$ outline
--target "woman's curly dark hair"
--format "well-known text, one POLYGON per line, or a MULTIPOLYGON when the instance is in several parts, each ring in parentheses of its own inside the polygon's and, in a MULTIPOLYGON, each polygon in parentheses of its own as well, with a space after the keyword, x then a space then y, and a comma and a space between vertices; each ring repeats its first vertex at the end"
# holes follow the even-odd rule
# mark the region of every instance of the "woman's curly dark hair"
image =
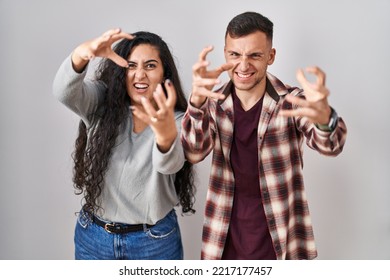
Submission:
MULTIPOLYGON (((85 204, 84 209, 93 213, 99 208, 98 201, 100 195, 102 191, 104 178, 106 173, 112 150, 115 144, 120 128, 124 123, 129 113, 130 98, 126 89, 126 69, 118 66, 109 59, 103 59, 96 72, 96 79, 103 82, 107 87, 107 91, 104 98, 104 105, 101 112, 94 114, 93 119, 100 125, 91 125, 92 131, 88 131, 83 121, 80 121, 79 128, 79 134, 75 143, 75 149, 73 154, 74 166, 74 172, 73 181, 77 194, 84 194, 85 204)), ((153 45, 159 52, 159 55, 163 65, 165 79, 169 79, 175 87, 177 95, 177 101, 174 109, 184 112, 187 108, 187 102, 181 84, 177 69, 170 51, 167 45, 160 36, 149 32, 142 32, 132 34, 136 37, 131 40, 124 39, 114 46, 114 51, 123 58, 127 59, 134 47, 143 44, 153 45)), ((183 213, 194 213, 195 191, 193 169, 192 164, 186 161, 181 170, 176 174, 175 187, 183 213)))

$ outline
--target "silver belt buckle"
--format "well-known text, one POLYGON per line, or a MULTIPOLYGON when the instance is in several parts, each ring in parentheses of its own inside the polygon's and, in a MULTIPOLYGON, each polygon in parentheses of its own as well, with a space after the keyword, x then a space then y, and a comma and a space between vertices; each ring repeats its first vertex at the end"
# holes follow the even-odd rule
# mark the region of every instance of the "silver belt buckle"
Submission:
POLYGON ((104 225, 104 229, 109 233, 114 233, 107 227, 111 226, 115 226, 115 224, 113 223, 108 223, 104 225))

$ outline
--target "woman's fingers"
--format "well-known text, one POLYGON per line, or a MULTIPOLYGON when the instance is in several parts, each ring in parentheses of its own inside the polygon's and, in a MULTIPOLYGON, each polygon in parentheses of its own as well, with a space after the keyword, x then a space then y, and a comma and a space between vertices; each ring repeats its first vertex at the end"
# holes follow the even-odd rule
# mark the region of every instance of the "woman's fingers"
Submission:
POLYGON ((167 107, 169 107, 173 111, 176 104, 177 98, 177 94, 174 86, 172 82, 168 79, 167 79, 164 84, 165 88, 167 92, 167 96, 166 103, 167 107))
POLYGON ((122 57, 118 55, 118 54, 111 50, 108 54, 107 57, 107 58, 111 60, 119 66, 126 68, 128 67, 128 61, 126 60, 122 57))
MULTIPOLYGON (((160 84, 158 84, 154 93, 153 92, 153 97, 156 103, 157 107, 154 107, 152 103, 146 98, 142 98, 142 104, 145 111, 144 113, 138 113, 141 119, 150 124, 156 123, 158 121, 162 123, 168 118, 172 118, 174 115, 174 110, 177 98, 175 88, 170 80, 167 80, 163 83, 167 93, 167 97, 163 90, 163 86, 160 84)), ((132 110, 136 112, 140 110, 132 110)))
POLYGON ((144 108, 146 113, 151 117, 156 117, 157 115, 157 113, 155 109, 151 103, 147 98, 143 97, 142 96, 141 100, 143 107, 144 108))
POLYGON ((128 33, 122 32, 120 28, 111 29, 102 34, 101 36, 90 41, 89 46, 90 51, 89 58, 90 60, 97 56, 107 58, 111 60, 119 66, 127 68, 128 64, 126 60, 117 54, 113 51, 112 46, 116 41, 123 39, 128 39, 130 40, 134 38, 134 36, 128 33))
POLYGON ((152 121, 150 116, 144 112, 143 112, 136 107, 134 106, 132 107, 131 107, 133 115, 135 116, 144 122, 144 123, 151 124, 152 121))
POLYGON ((156 90, 153 94, 154 100, 155 100, 158 107, 158 109, 155 116, 157 119, 161 119, 165 118, 166 115, 169 109, 173 111, 173 106, 172 108, 168 105, 167 98, 164 93, 162 86, 162 85, 159 84, 156 89, 156 90))

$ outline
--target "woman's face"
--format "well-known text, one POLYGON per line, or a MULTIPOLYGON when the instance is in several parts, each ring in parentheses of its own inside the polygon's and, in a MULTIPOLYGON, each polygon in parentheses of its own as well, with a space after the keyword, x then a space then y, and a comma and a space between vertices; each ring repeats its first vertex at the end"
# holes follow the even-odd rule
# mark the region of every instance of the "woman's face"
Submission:
POLYGON ((159 56, 159 51, 154 46, 147 44, 142 44, 133 48, 133 49, 128 58, 129 66, 127 73, 127 79, 126 81, 127 91, 129 95, 133 106, 141 105, 141 98, 144 97, 150 100, 154 104, 153 94, 158 84, 163 82, 164 74, 163 66, 159 56))

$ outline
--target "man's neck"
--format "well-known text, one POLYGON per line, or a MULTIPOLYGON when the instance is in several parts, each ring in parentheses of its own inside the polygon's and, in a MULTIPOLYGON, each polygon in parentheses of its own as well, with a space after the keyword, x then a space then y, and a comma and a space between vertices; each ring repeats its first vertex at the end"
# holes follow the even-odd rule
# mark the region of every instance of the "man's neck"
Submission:
POLYGON ((235 88, 235 92, 241 103, 242 108, 246 111, 250 110, 260 99, 264 96, 266 87, 266 80, 263 81, 265 82, 262 82, 255 87, 249 90, 242 90, 235 88))

